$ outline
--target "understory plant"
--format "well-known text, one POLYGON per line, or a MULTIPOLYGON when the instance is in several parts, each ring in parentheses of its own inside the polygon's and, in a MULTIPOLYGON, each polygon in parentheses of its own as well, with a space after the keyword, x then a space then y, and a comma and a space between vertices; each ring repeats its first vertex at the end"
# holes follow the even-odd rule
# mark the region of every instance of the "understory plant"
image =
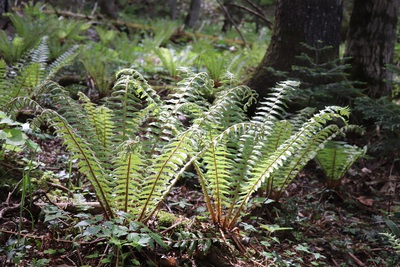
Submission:
POLYGON ((45 36, 37 47, 28 52, 18 64, 12 65, 8 65, 4 60, 0 59, 0 92, 2 96, 0 99, 0 110, 11 100, 16 97, 20 97, 25 96, 33 99, 37 99, 43 96, 45 87, 41 86, 43 84, 54 77, 58 71, 72 62, 76 56, 77 46, 71 48, 55 60, 48 63, 50 54, 48 43, 48 37, 45 36))
POLYGON ((346 142, 340 141, 330 141, 325 144, 324 148, 319 151, 316 156, 316 161, 326 175, 327 188, 332 189, 336 188, 340 184, 341 180, 351 166, 361 157, 366 154, 366 146, 363 149, 356 146, 347 144, 346 142))
POLYGON ((115 218, 119 212, 128 213, 133 220, 147 222, 156 211, 182 173, 199 156, 205 144, 202 137, 208 124, 215 119, 215 115, 224 112, 225 117, 220 126, 229 125, 244 119, 244 113, 240 111, 239 103, 252 94, 244 87, 233 88, 229 93, 217 95, 215 103, 209 103, 204 96, 209 94, 208 90, 213 90, 213 83, 205 73, 194 74, 186 71, 187 77, 179 82, 175 91, 167 100, 162 100, 150 86, 140 73, 131 69, 125 69, 117 73, 117 79, 111 94, 103 106, 94 105, 84 93, 79 94, 81 105, 69 97, 63 88, 53 82, 42 85, 52 94, 54 99, 62 108, 57 111, 43 108, 30 98, 16 98, 7 107, 15 112, 27 107, 37 111, 38 115, 33 124, 48 123, 65 142, 65 146, 72 155, 72 160, 77 160, 79 169, 91 183, 108 220, 115 218), (231 115, 226 111, 221 108, 232 110, 231 115), (189 121, 193 121, 192 126, 186 126, 189 121))
POLYGON ((355 108, 357 111, 362 113, 363 117, 368 123, 376 126, 376 130, 377 140, 370 147, 370 151, 378 154, 387 156, 387 155, 391 154, 398 158, 398 152, 400 148, 398 140, 400 136, 400 108, 399 104, 385 97, 378 99, 374 99, 367 97, 358 97, 355 102, 356 107, 355 108))
POLYGON ((37 115, 32 124, 37 126, 46 122, 63 139, 65 146, 76 162, 80 172, 84 174, 90 182, 109 222, 123 216, 129 220, 146 224, 154 217, 174 185, 189 166, 193 166, 198 176, 211 222, 225 232, 230 232, 248 211, 248 204, 254 195, 258 194, 268 199, 278 200, 286 188, 301 170, 329 140, 344 133, 348 109, 334 106, 327 107, 316 113, 305 110, 290 118, 284 108, 289 94, 299 85, 290 81, 279 84, 271 95, 262 102, 254 117, 248 118, 244 109, 257 98, 255 93, 247 87, 234 85, 234 77, 229 76, 217 90, 213 81, 205 72, 195 73, 182 68, 183 78, 168 97, 162 99, 138 71, 131 69, 123 69, 116 74, 116 80, 110 96, 100 105, 92 103, 86 95, 79 93, 79 102, 70 98, 65 90, 55 82, 49 82, 42 85, 50 93, 61 108, 56 111, 42 107, 32 99, 24 97, 16 98, 6 106, 12 116, 23 108, 34 109, 37 115), (330 121, 340 121, 339 126, 330 121))
POLYGON ((344 134, 344 128, 328 122, 335 120, 342 121, 346 126, 346 118, 349 114, 349 109, 335 106, 328 107, 308 117, 306 111, 289 119, 285 119, 284 104, 289 94, 299 83, 287 81, 278 85, 272 94, 262 102, 255 116, 248 121, 241 122, 225 128, 222 132, 218 132, 218 119, 209 125, 208 135, 209 145, 200 160, 195 160, 195 168, 198 174, 207 206, 212 222, 226 231, 232 230, 247 211, 247 205, 254 194, 260 194, 267 199, 279 200, 284 191, 304 166, 313 159, 319 150, 323 148, 325 143, 337 136, 344 134))

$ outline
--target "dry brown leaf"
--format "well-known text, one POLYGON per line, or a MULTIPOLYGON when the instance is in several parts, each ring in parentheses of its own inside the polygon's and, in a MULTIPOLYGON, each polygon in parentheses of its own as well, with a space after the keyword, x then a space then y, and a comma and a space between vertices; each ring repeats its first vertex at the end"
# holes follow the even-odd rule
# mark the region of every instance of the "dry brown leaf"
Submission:
POLYGON ((367 206, 372 206, 374 201, 373 199, 368 198, 365 196, 361 196, 357 198, 358 201, 363 204, 367 206))

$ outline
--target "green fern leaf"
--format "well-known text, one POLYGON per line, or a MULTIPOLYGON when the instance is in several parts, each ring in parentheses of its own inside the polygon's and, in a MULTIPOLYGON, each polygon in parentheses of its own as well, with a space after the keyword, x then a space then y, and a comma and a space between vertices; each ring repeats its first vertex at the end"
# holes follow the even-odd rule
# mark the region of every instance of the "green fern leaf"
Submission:
POLYGON ((356 146, 351 146, 345 142, 339 141, 330 141, 325 144, 324 148, 319 151, 316 156, 316 160, 317 162, 324 172, 327 178, 328 187, 333 188, 341 179, 352 165, 362 156, 366 153, 366 148, 362 149, 356 146))
POLYGON ((144 178, 142 175, 144 167, 140 155, 140 150, 138 147, 138 141, 125 141, 118 149, 120 151, 113 161, 113 167, 115 168, 113 175, 116 185, 112 192, 116 195, 115 201, 118 209, 131 214, 137 216, 139 211, 137 208, 140 195, 139 193, 142 186, 141 182, 144 178))
POLYGON ((154 213, 163 199, 167 196, 173 186, 187 167, 194 160, 194 156, 196 149, 196 144, 193 131, 186 131, 169 142, 160 153, 160 155, 151 160, 151 164, 147 169, 148 176, 144 181, 141 194, 140 207, 141 212, 138 218, 139 221, 147 221, 154 213))
POLYGON ((64 118, 54 111, 50 110, 45 110, 43 114, 55 129, 58 135, 63 138, 68 149, 73 155, 73 159, 77 159, 80 172, 85 173, 93 186, 97 196, 108 218, 114 218, 114 208, 113 210, 114 203, 110 201, 112 199, 111 190, 108 179, 105 174, 103 168, 88 143, 74 132, 72 128, 64 118))

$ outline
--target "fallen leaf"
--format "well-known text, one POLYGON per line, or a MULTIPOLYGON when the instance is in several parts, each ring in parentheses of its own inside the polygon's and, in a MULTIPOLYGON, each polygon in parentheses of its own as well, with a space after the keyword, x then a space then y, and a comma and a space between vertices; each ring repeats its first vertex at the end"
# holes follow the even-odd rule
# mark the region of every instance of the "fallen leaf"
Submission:
POLYGON ((374 201, 373 199, 368 198, 365 196, 361 196, 357 198, 358 201, 363 204, 367 206, 372 206, 374 201))

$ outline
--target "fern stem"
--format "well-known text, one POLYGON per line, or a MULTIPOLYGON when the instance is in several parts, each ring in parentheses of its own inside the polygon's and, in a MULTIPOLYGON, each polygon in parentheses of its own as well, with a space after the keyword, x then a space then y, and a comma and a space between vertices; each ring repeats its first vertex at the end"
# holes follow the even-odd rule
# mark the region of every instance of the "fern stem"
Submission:
POLYGON ((127 171, 126 169, 125 187, 125 195, 124 208, 124 212, 127 212, 128 210, 129 192, 129 188, 130 176, 131 162, 132 156, 129 152, 127 167, 126 165, 127 171))
POLYGON ((218 223, 221 225, 222 209, 220 191, 220 189, 218 168, 216 155, 215 148, 216 143, 214 142, 213 141, 212 134, 210 131, 210 136, 212 152, 214 168, 215 172, 216 196, 216 200, 215 209, 217 218, 216 218, 218 223))
POLYGON ((200 169, 197 162, 193 162, 195 163, 193 164, 199 179, 200 185, 201 185, 205 200, 207 208, 210 214, 211 220, 211 221, 215 223, 217 220, 215 216, 215 212, 212 205, 210 195, 208 194, 207 187, 205 183, 205 179, 203 174, 200 169))

